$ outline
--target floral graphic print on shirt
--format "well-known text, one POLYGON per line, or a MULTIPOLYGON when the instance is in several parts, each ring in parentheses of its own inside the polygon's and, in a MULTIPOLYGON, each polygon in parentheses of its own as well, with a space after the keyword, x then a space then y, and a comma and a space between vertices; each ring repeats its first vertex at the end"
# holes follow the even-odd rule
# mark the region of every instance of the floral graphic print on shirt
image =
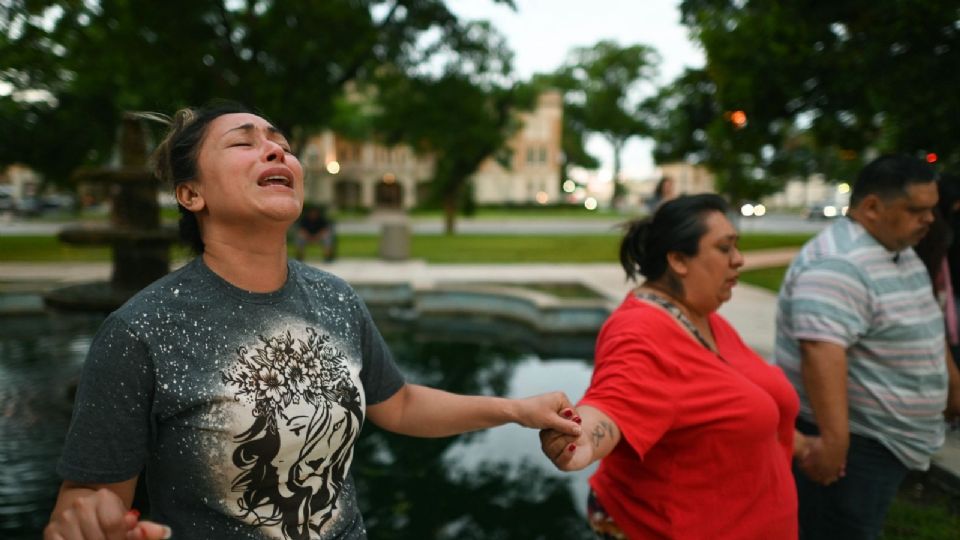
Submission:
POLYGON ((232 481, 232 491, 239 494, 235 509, 242 520, 261 529, 266 534, 286 539, 306 539, 321 533, 325 525, 335 518, 338 510, 337 500, 348 474, 354 443, 363 422, 363 397, 348 367, 345 355, 332 344, 329 337, 307 327, 302 334, 295 336, 289 331, 270 337, 258 336, 259 342, 250 348, 240 347, 236 352, 235 365, 222 373, 223 380, 234 392, 237 400, 250 406, 251 423, 246 431, 235 435, 236 446, 232 454, 233 465, 243 471, 232 481))

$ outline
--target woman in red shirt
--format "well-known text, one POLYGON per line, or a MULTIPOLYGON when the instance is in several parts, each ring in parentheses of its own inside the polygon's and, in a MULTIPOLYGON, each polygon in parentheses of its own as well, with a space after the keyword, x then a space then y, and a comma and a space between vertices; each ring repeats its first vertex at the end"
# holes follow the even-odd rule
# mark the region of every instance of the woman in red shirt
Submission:
POLYGON ((662 205, 652 219, 632 223, 621 245, 621 262, 631 280, 642 274, 647 280, 628 295, 600 331, 592 383, 574 413, 582 419, 583 435, 576 439, 550 431, 540 432, 544 452, 562 470, 580 470, 601 459, 599 470, 590 478, 589 520, 600 538, 793 539, 797 537, 797 500, 790 465, 794 455, 803 455, 815 441, 794 433, 799 398, 782 373, 751 350, 716 310, 730 297, 744 259, 737 248, 738 234, 726 216, 727 206, 719 196, 707 194, 680 197, 662 205))

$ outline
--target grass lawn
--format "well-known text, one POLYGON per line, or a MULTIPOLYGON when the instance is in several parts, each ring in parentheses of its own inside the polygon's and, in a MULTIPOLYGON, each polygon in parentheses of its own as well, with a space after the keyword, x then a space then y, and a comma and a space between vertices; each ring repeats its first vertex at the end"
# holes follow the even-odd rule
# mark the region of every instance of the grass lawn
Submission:
MULTIPOLYGON (((480 220, 505 219, 545 219, 566 218, 591 220, 592 219, 601 219, 606 220, 613 219, 627 221, 639 216, 627 215, 615 210, 606 209, 588 210, 581 206, 552 206, 548 207, 522 207, 514 208, 502 207, 478 208, 472 216, 458 216, 458 219, 476 219, 480 220)), ((416 219, 443 219, 443 212, 439 210, 413 210, 409 212, 410 216, 416 219)))
MULTIPOLYGON (((618 261, 620 234, 613 232, 608 234, 561 235, 417 235, 411 239, 411 257, 434 263, 611 263, 618 261)), ((77 261, 109 261, 110 251, 108 247, 75 247, 62 244, 53 236, 2 236, 0 240, 0 261, 64 262, 77 261)), ((378 258, 379 235, 339 235, 338 256, 342 258, 378 258)), ((751 250, 801 245, 811 235, 801 234, 746 234, 740 241, 741 250, 751 250)), ((176 246, 172 255, 176 260, 189 257, 185 249, 176 246)), ((310 246, 306 257, 320 260, 321 255, 318 247, 310 246)))
POLYGON ((767 289, 775 293, 779 292, 779 288, 787 269, 785 266, 774 267, 743 271, 739 274, 741 282, 767 289))
POLYGON ((106 247, 73 247, 60 243, 55 236, 1 236, 0 241, 0 261, 6 262, 15 261, 55 262, 78 261, 100 261, 109 260, 110 254, 110 249, 106 247))
POLYGON ((943 494, 933 497, 919 498, 910 493, 908 487, 898 495, 888 513, 884 528, 883 539, 888 540, 955 540, 960 532, 960 496, 943 494))
MULTIPOLYGON (((472 219, 487 220, 508 218, 513 219, 545 219, 566 218, 592 220, 600 219, 607 220, 613 219, 626 221, 639 216, 629 215, 618 211, 607 209, 588 210, 582 206, 549 206, 545 207, 482 207, 477 209, 473 215, 467 216, 460 214, 457 219, 472 219)), ((40 216, 28 218, 35 221, 52 222, 67 220, 78 220, 102 222, 108 220, 109 212, 107 207, 101 206, 82 210, 78 213, 70 211, 47 212, 40 216)), ((442 220, 444 215, 440 209, 413 209, 406 212, 414 220, 442 220)), ((371 212, 367 210, 336 210, 331 215, 337 221, 361 220, 367 218, 371 212)), ((163 207, 160 209, 162 221, 174 223, 180 218, 177 208, 163 207)))

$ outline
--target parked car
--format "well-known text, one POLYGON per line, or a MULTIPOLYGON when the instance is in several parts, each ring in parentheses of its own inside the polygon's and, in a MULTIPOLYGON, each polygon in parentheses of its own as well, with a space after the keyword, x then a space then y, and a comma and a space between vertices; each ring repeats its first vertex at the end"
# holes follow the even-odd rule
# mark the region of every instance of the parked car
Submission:
POLYGON ((807 210, 806 218, 809 220, 817 220, 832 219, 841 216, 845 216, 849 207, 845 205, 842 206, 837 204, 826 202, 812 204, 807 210))
POLYGON ((3 186, 0 186, 0 212, 9 212, 14 210, 16 206, 16 202, 14 198, 12 193, 3 186))
POLYGON ((40 214, 42 209, 40 199, 36 197, 25 197, 16 202, 15 209, 16 213, 22 216, 36 216, 40 214))
POLYGON ((76 203, 76 200, 74 196, 67 194, 52 194, 44 196, 40 200, 41 209, 45 211, 50 210, 68 210, 74 207, 76 203))

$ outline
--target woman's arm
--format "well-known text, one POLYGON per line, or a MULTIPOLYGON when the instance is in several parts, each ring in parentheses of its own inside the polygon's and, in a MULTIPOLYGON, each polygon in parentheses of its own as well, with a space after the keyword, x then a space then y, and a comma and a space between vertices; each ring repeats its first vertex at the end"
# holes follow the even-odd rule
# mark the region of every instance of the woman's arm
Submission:
POLYGON ((522 399, 512 399, 484 396, 465 396, 414 384, 406 384, 387 400, 367 408, 367 417, 382 428, 392 432, 419 437, 443 437, 493 427, 512 422, 535 429, 552 429, 573 436, 580 435, 581 427, 572 420, 560 416, 560 411, 573 406, 562 392, 555 392, 522 399))
POLYGON ((576 408, 576 412, 582 421, 583 433, 578 437, 574 437, 552 430, 543 430, 540 434, 542 451, 555 465, 559 469, 565 471, 580 470, 601 459, 606 456, 614 449, 621 439, 621 433, 619 428, 611 418, 598 409, 587 405, 576 408))
POLYGON ((171 532, 168 527, 147 521, 139 521, 139 514, 134 511, 128 511, 132 503, 137 482, 137 478, 117 483, 93 484, 82 484, 66 481, 62 485, 49 523, 44 531, 44 540, 79 540, 86 539, 129 540, 159 540, 170 538, 171 532))

